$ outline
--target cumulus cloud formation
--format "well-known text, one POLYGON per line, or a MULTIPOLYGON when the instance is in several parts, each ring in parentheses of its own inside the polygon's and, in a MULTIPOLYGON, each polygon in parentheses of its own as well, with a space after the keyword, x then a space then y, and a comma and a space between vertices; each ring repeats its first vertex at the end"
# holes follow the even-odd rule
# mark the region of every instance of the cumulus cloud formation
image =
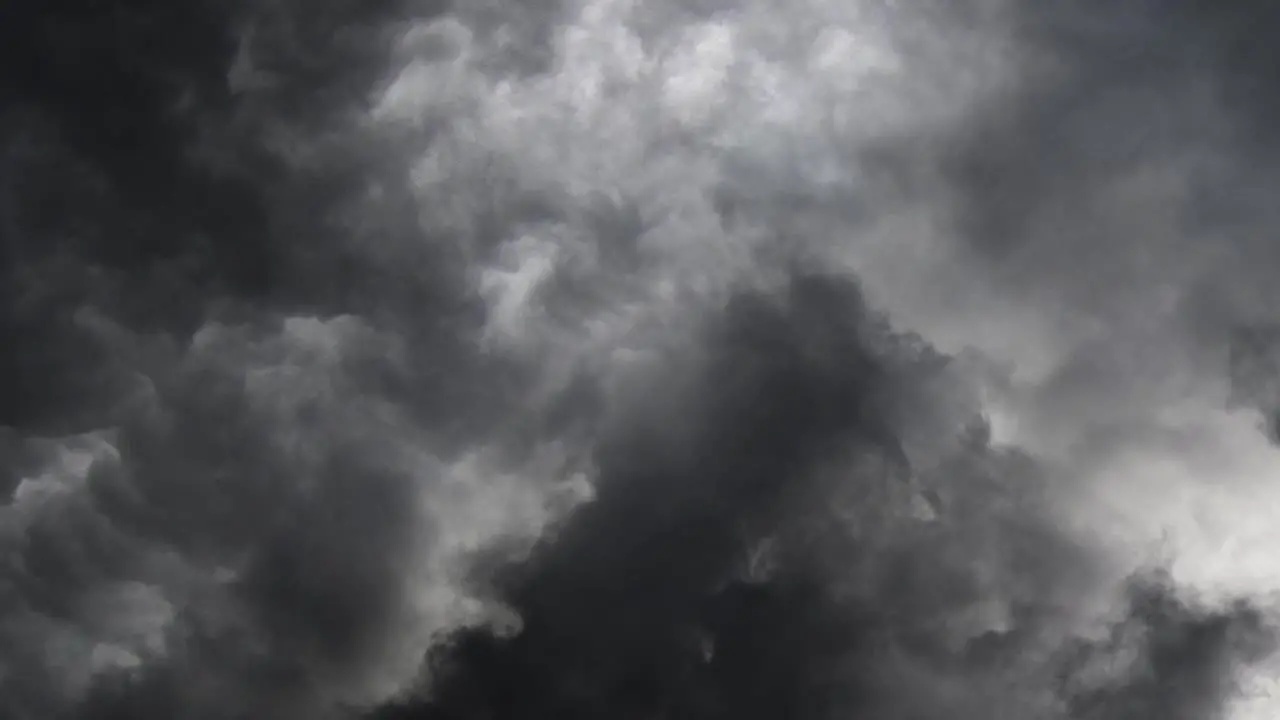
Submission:
POLYGON ((0 716, 19 718, 934 718, 1251 720, 1274 715, 1276 579, 1272 364, 1274 138, 1270 135, 1271 11, 1206 3, 863 2, 746 0, 616 0, 161 3, 18 5, 0 15, 6 101, 0 114, 0 558, 0 716))

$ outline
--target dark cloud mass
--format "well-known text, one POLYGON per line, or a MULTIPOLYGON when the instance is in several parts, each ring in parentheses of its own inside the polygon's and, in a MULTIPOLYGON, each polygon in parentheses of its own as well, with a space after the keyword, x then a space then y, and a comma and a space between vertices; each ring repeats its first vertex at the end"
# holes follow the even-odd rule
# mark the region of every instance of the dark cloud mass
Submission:
POLYGON ((1274 412, 1275 235, 1277 16, 1267 3, 1145 2, 689 0, 89 2, 9 2, 0 24, 0 720, 220 719, 796 718, 1080 720, 1254 720, 1275 717, 1276 542, 1274 412))

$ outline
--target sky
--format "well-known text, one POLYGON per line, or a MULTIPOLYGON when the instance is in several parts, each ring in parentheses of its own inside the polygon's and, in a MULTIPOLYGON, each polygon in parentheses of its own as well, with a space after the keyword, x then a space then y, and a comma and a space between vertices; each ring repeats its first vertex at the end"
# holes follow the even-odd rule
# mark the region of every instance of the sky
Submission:
POLYGON ((1278 10, 1261 1, 795 0, 190 0, 65 1, 0 8, 0 719, 749 719, 1268 720, 1280 713, 1277 407, 1280 183, 1278 10))

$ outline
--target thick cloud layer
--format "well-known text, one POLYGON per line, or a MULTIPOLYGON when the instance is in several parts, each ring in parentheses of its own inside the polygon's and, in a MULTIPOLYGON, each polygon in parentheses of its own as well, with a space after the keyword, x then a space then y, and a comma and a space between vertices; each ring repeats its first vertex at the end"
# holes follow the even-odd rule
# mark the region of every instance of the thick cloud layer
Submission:
POLYGON ((1 10, 0 211, 0 470, 0 716, 19 718, 934 718, 1251 720, 1274 715, 1265 680, 1274 661, 1274 478, 1280 461, 1252 408, 1271 410, 1266 365, 1230 396, 1228 347, 1275 306, 1269 189, 1275 176, 1269 13, 1206 3, 674 1, 163 3, 33 3, 1 10))

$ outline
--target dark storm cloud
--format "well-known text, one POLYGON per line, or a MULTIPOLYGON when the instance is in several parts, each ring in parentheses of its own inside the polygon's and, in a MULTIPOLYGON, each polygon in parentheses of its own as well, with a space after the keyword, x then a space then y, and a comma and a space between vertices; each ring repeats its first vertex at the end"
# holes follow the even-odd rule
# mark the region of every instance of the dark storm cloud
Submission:
MULTIPOLYGON (((0 714, 17 718, 585 717, 1227 718, 1240 670, 1270 654, 1270 619, 1232 584, 1207 589, 1151 571, 1076 517, 1093 506, 1080 477, 1143 471, 1154 430, 1133 419, 1162 398, 1124 364, 1135 343, 1083 339, 1075 323, 1165 307, 1137 281, 1195 279, 1151 335, 1151 356, 1186 349, 1266 287, 1215 297, 1231 269, 1264 259, 1249 245, 1208 273, 1192 253, 1195 229, 1264 205, 1200 190, 1198 170, 1246 186, 1237 165, 1269 112, 1232 68, 1254 67, 1245 19, 1185 2, 1172 10, 986 3, 904 9, 834 2, 330 2, 54 4, 4 10, 3 226, 0 471, 0 714), (1038 454, 1101 417, 1128 466, 1038 454), (999 375, 1032 355, 1050 370, 1029 381, 999 375), (996 319, 958 351, 982 301, 996 319), (1030 431, 1006 433, 1001 414, 1020 414, 1030 431), (1195 196, 1184 218, 1164 201, 1195 196)), ((1254 445, 1247 453, 1246 470, 1270 466, 1254 445)), ((1122 319, 1104 340, 1142 324, 1122 319)))
POLYGON ((452 451, 380 393, 379 376, 396 376, 397 343, 349 316, 326 320, 291 318, 270 329, 208 325, 184 348, 134 338, 128 348, 147 354, 129 368, 131 392, 115 410, 113 430, 51 444, 43 464, 16 487, 5 517, 14 553, 6 616, 6 648, 33 676, 10 677, 9 712, 57 716, 84 701, 89 716, 166 714, 182 717, 229 717, 266 711, 282 717, 326 712, 336 701, 359 704, 381 697, 413 677, 421 650, 438 628, 484 620, 490 611, 459 587, 454 564, 493 534, 524 538, 551 513, 538 486, 505 487, 484 458, 444 460, 452 451))
MULTIPOLYGON (((1276 168, 1263 127, 1272 108, 1263 87, 1274 81, 1268 36, 1276 14, 1260 3, 1014 4, 1015 43, 1027 69, 1012 91, 941 140, 947 185, 956 192, 956 230, 980 268, 982 279, 1068 319, 1081 345, 1096 340, 1101 347, 1127 342, 1177 351, 1179 362, 1203 371, 1220 359, 1233 325, 1264 320, 1275 301, 1271 269, 1277 262, 1271 231, 1276 168)), ((1141 350, 1124 351, 1153 367, 1153 379, 1174 371, 1141 350)))
POLYGON ((1136 642, 1139 661, 1121 683, 1105 682, 1086 688, 1070 687, 1078 678, 1067 676, 1068 688, 1075 691, 1069 704, 1071 716, 1088 719, 1166 717, 1173 718, 1224 718, 1223 700, 1238 693, 1233 672, 1239 663, 1256 660, 1273 650, 1274 632, 1261 612, 1241 602, 1221 613, 1204 613, 1171 597, 1169 579, 1160 572, 1139 579, 1130 590, 1130 618, 1115 627, 1099 653, 1097 646, 1076 649, 1066 666, 1087 677, 1089 662, 1097 662, 1096 654, 1124 656, 1131 653, 1116 646, 1136 642))
MULTIPOLYGON (((512 571, 507 590, 524 622, 523 632, 507 642, 479 634, 461 636, 439 653, 439 684, 425 717, 561 715, 569 716, 810 717, 826 708, 852 710, 873 702, 874 655, 892 645, 882 605, 862 595, 873 588, 876 557, 856 542, 840 548, 823 546, 858 524, 909 525, 913 493, 890 419, 897 388, 914 371, 923 379, 942 370, 926 355, 890 365, 895 337, 875 337, 874 321, 853 284, 841 279, 801 276, 781 298, 741 295, 707 329, 693 370, 651 390, 668 397, 642 406, 614 428, 599 452, 598 496, 530 560, 512 571), (850 494, 845 507, 831 507, 833 491, 850 494), (826 515, 846 511, 865 516, 840 520, 826 515), (830 568, 821 567, 828 553, 840 557, 830 568)), ((856 540, 883 541, 885 532, 870 532, 856 540)))
MULTIPOLYGON (((1137 3, 1010 4, 1010 54, 1020 66, 1015 76, 965 118, 926 138, 911 136, 899 144, 907 189, 940 215, 924 245, 946 259, 933 268, 922 262, 907 276, 946 293, 876 288, 891 315, 953 351, 969 344, 1006 371, 989 385, 997 436, 1055 456, 1103 503, 1122 507, 1120 526, 1177 529, 1175 544, 1201 558, 1186 561, 1186 572, 1229 542, 1215 525, 1238 525, 1240 516, 1211 508, 1223 498, 1253 496, 1276 462, 1244 414, 1228 412, 1228 348, 1240 327, 1271 324, 1276 304, 1273 188, 1277 174, 1264 119, 1271 110, 1265 93, 1244 91, 1270 83, 1270 45, 1262 40, 1272 12, 1254 4, 1137 3), (1185 493, 1198 516, 1163 504, 1158 498, 1185 493)), ((1196 582, 1231 584, 1238 580, 1202 575, 1196 582)))
POLYGON ((480 318, 459 292, 463 279, 430 249, 388 257, 356 250, 372 237, 386 247, 409 248, 415 213, 394 195, 368 199, 359 190, 398 170, 352 132, 349 112, 375 84, 394 33, 382 8, 246 6, 217 9, 85 5, 12 9, 5 52, 14 52, 5 115, 4 337, 5 465, 2 713, 7 717, 325 717, 341 707, 375 703, 415 683, 420 660, 435 633, 462 623, 509 622, 501 610, 464 585, 465 559, 497 537, 516 550, 575 497, 558 495, 556 477, 573 475, 572 464, 535 434, 507 448, 500 429, 478 438, 474 426, 490 424, 502 401, 501 363, 477 356, 467 334, 480 318), (251 41, 252 70, 273 81, 232 87, 226 75, 238 52, 251 41))
POLYGON ((947 373, 947 360, 903 336, 884 333, 849 280, 801 274, 781 297, 739 296, 705 333, 691 388, 683 378, 655 391, 676 397, 644 409, 600 450, 598 496, 501 583, 524 627, 513 639, 465 631, 434 652, 433 699, 421 707, 389 708, 374 717, 823 717, 842 713, 879 717, 1218 718, 1239 664, 1270 652, 1268 621, 1246 602, 1224 610, 1197 610, 1158 572, 1134 575, 1128 600, 1091 632, 1078 633, 1100 571, 1099 558, 1056 527, 1041 491, 1045 470, 1018 452, 990 448, 981 423, 953 428, 953 449, 934 472, 915 477, 904 456, 893 421, 904 398, 947 373))

